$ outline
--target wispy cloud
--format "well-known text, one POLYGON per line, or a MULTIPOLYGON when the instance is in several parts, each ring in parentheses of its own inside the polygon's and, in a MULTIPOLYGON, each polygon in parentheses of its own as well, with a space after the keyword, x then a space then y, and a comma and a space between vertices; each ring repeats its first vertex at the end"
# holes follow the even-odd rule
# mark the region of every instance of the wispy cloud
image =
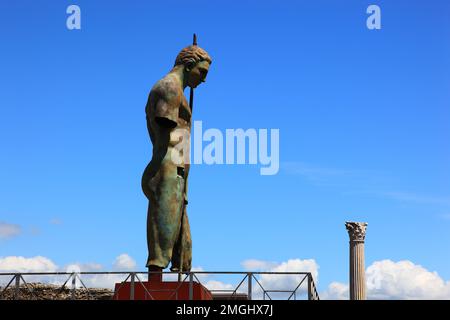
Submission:
POLYGON ((34 236, 38 236, 41 235, 41 229, 39 227, 35 226, 31 226, 29 229, 30 234, 34 236))
POLYGON ((405 192, 385 192, 381 194, 395 200, 405 202, 412 202, 424 204, 428 204, 443 205, 450 206, 450 197, 440 196, 424 195, 405 192))
POLYGON ((14 237, 20 234, 21 232, 22 231, 20 226, 15 224, 12 224, 4 222, 0 222, 0 239, 6 239, 14 237))
POLYGON ((361 173, 354 170, 350 170, 331 168, 316 166, 302 162, 282 162, 281 166, 284 171, 288 174, 302 176, 307 180, 314 184, 323 185, 333 185, 345 178, 353 178, 361 173))
POLYGON ((400 202, 422 204, 444 206, 450 206, 450 196, 426 194, 422 194, 405 191, 400 187, 400 182, 386 174, 358 169, 343 169, 319 166, 308 164, 301 162, 283 162, 281 165, 282 170, 287 174, 299 176, 316 186, 325 187, 337 187, 342 194, 349 195, 358 195, 358 194, 393 200, 400 202))
POLYGON ((62 224, 62 220, 58 218, 54 218, 50 220, 49 223, 53 225, 60 225, 62 224))
POLYGON ((342 189, 342 191, 347 191, 351 193, 354 191, 361 192, 367 192, 371 190, 377 190, 393 184, 392 178, 391 178, 379 172, 375 172, 361 169, 340 168, 336 168, 325 166, 315 165, 302 162, 293 162, 282 162, 281 166, 281 170, 287 174, 301 177, 315 186, 326 187, 337 187, 342 189))

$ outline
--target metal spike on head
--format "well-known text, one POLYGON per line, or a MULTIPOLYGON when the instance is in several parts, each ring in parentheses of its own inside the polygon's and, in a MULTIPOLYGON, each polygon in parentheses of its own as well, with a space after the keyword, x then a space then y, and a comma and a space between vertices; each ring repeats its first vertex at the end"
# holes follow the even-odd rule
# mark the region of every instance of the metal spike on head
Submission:
MULTIPOLYGON (((181 250, 180 263, 178 277, 178 282, 182 282, 182 275, 183 271, 187 271, 189 272, 191 270, 183 270, 183 252, 184 252, 183 248, 183 244, 184 242, 182 238, 180 242, 181 243, 181 247, 180 252, 181 250)), ((193 110, 194 92, 194 88, 190 87, 190 93, 189 106, 191 110, 191 115, 193 110)), ((181 230, 183 227, 183 220, 184 210, 186 203, 184 203, 184 198, 183 200, 183 204, 181 207, 181 230)), ((197 46, 197 37, 195 33, 193 35, 193 46, 197 46)), ((184 188, 186 188, 186 184, 185 183, 184 188)), ((185 178, 184 176, 185 180, 186 182, 186 176, 185 178)), ((185 192, 184 190, 183 193, 185 192)))

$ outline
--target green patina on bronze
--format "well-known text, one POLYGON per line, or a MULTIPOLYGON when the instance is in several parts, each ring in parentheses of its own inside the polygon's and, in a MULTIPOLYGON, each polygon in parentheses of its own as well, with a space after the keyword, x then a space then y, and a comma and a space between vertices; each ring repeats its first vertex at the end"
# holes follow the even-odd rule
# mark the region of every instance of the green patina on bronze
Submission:
POLYGON ((208 72, 211 60, 207 52, 195 45, 183 49, 176 58, 175 65, 171 71, 154 85, 150 92, 145 110, 148 131, 153 147, 152 159, 145 169, 142 178, 142 189, 149 201, 147 221, 147 241, 149 254, 146 266, 153 270, 164 269, 171 263, 171 271, 187 271, 191 270, 192 252, 192 244, 189 224, 186 207, 187 203, 187 184, 190 164, 183 161, 175 164, 172 159, 172 151, 180 139, 173 133, 178 129, 183 129, 190 134, 192 111, 184 95, 184 90, 187 86, 194 88, 204 81, 208 72))

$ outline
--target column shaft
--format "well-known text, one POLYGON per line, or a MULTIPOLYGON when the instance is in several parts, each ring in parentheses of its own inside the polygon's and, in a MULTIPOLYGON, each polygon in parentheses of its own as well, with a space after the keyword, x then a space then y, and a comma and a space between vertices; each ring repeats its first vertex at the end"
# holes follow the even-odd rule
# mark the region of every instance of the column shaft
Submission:
POLYGON ((350 300, 365 300, 366 298, 365 272, 364 253, 364 242, 360 241, 350 241, 350 300))
POLYGON ((364 251, 364 245, 367 223, 359 222, 346 222, 346 227, 348 231, 350 239, 349 248, 350 246, 350 263, 349 282, 350 300, 365 300, 366 298, 365 262, 364 251))

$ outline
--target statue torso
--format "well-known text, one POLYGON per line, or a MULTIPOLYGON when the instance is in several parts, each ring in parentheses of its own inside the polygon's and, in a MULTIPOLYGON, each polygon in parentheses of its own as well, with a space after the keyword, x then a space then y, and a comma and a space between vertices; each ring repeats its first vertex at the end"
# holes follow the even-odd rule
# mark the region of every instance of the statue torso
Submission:
POLYGON ((184 139, 185 146, 183 151, 178 146, 176 151, 180 150, 178 159, 179 163, 174 164, 172 160, 173 150, 175 146, 180 143, 180 135, 183 139, 190 138, 191 124, 191 111, 186 98, 184 95, 182 86, 177 77, 174 76, 169 73, 155 84, 150 92, 145 111, 146 111, 147 127, 153 146, 153 151, 152 160, 150 164, 151 177, 160 169, 172 171, 172 167, 184 167, 187 175, 189 170, 189 164, 184 161, 184 157, 189 155, 190 142, 184 139), (176 122, 175 128, 169 128, 162 126, 155 120, 156 115, 160 116, 165 115, 172 120, 176 122), (161 99, 165 102, 164 109, 156 110, 161 107, 157 104, 161 99), (182 153, 189 153, 186 155, 182 153))

